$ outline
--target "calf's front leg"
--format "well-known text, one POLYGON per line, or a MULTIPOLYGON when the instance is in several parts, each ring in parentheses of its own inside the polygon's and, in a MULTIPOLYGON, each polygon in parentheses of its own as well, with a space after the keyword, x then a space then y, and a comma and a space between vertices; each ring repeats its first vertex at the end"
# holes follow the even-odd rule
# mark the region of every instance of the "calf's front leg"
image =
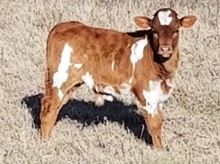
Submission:
POLYGON ((161 135, 161 128, 163 120, 162 115, 162 111, 161 113, 162 108, 162 104, 160 104, 155 101, 152 98, 153 95, 150 94, 146 96, 144 93, 145 93, 142 88, 140 88, 136 87, 134 90, 134 94, 136 95, 138 108, 140 109, 141 113, 142 116, 144 117, 146 125, 148 129, 148 131, 152 138, 153 146, 153 147, 158 148, 162 148, 161 135))
POLYGON ((80 73, 73 68, 72 70, 70 69, 68 77, 66 81, 62 84, 60 88, 55 87, 52 85, 53 79, 52 77, 46 76, 46 91, 43 98, 42 97, 41 105, 40 120, 41 124, 40 125, 41 131, 41 135, 42 139, 46 139, 50 137, 51 131, 56 121, 59 112, 63 106, 67 103, 71 96, 73 91, 75 88, 75 86, 79 85, 82 83, 80 73), (48 84, 47 81, 51 81, 48 84))
POLYGON ((158 108, 156 112, 152 114, 153 113, 145 112, 144 112, 143 116, 149 132, 152 138, 153 146, 156 148, 162 148, 161 135, 161 128, 163 120, 162 115, 162 113, 160 109, 158 108))

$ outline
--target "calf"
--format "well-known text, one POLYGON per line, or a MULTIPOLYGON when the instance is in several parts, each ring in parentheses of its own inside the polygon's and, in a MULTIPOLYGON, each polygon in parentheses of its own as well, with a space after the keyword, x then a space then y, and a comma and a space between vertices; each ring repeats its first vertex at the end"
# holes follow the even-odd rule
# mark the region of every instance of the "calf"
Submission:
POLYGON ((152 137, 153 145, 159 148, 163 145, 161 144, 162 106, 163 102, 168 99, 173 89, 173 77, 178 64, 179 56, 178 46, 179 30, 180 27, 189 27, 193 25, 197 18, 191 15, 178 19, 176 12, 169 8, 165 8, 157 11, 152 19, 143 16, 139 16, 134 18, 135 23, 141 28, 146 30, 140 31, 141 35, 135 35, 139 33, 124 33, 112 30, 92 27, 88 26, 76 21, 66 22, 58 24, 51 30, 47 41, 46 58, 45 93, 41 103, 41 111, 40 115, 41 125, 41 132, 42 138, 48 138, 53 127, 58 114, 63 105, 68 101, 75 88, 84 83, 94 90, 97 95, 97 104, 102 104, 105 99, 111 101, 114 94, 122 94, 133 93, 137 101, 137 105, 143 116, 149 131, 152 137))

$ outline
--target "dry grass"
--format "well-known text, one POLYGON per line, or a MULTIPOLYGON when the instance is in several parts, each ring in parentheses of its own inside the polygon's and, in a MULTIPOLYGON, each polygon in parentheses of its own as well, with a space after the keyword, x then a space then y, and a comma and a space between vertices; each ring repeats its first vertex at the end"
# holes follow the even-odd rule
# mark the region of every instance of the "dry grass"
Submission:
MULTIPOLYGON (((178 0, 135 0, 90 0, 65 0, 48 1, 42 0, 35 1, 21 0, 0 0, 0 43, 1 47, 0 64, 0 148, 0 163, 110 163, 170 163, 220 163, 220 29, 220 4, 219 0, 205 0, 201 1, 195 0, 182 1, 178 0), (132 18, 141 14, 150 16, 160 7, 172 7, 182 16, 188 14, 195 14, 199 20, 193 28, 182 31, 181 42, 181 60, 179 69, 176 77, 177 87, 174 94, 168 102, 164 111, 165 120, 162 132, 165 149, 160 151, 151 149, 142 138, 147 135, 141 118, 134 114, 132 106, 125 106, 116 101, 115 104, 108 103, 101 109, 95 109, 92 103, 79 101, 83 98, 87 101, 91 100, 90 92, 82 86, 72 97, 79 99, 68 103, 53 131, 53 135, 49 141, 41 143, 37 127, 39 108, 39 97, 36 95, 43 92, 43 87, 46 37, 50 28, 58 22, 66 20, 79 20, 91 25, 116 29, 122 31, 129 31, 137 29, 132 18), (26 103, 20 103, 24 97, 26 103)), ((124 99, 128 104, 132 100, 124 99)))

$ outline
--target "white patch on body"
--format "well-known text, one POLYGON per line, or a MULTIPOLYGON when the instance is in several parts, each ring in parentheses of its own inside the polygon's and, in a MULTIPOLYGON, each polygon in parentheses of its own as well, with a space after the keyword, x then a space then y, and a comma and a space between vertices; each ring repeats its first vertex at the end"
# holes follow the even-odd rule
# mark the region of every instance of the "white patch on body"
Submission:
POLYGON ((104 104, 104 100, 103 96, 99 95, 96 97, 95 104, 97 106, 103 106, 104 104))
POLYGON ((115 61, 113 61, 111 65, 111 68, 113 72, 115 68, 115 61))
POLYGON ((171 80, 172 79, 168 79, 167 78, 166 83, 169 87, 174 88, 176 87, 175 83, 173 79, 171 80))
POLYGON ((158 15, 159 21, 161 25, 169 25, 171 22, 172 21, 172 17, 170 17, 171 11, 169 10, 165 11, 159 11, 158 15))
POLYGON ((86 72, 85 75, 82 76, 82 79, 91 90, 94 86, 94 81, 91 74, 88 73, 90 72, 86 72))
POLYGON ((98 93, 99 92, 99 88, 96 84, 94 87, 94 90, 98 93))
POLYGON ((151 114, 155 114, 156 113, 158 108, 162 109, 162 103, 168 99, 170 97, 173 90, 173 87, 171 87, 168 93, 163 93, 163 91, 161 87, 161 80, 157 81, 149 81, 149 91, 143 90, 143 94, 146 101, 146 107, 145 105, 144 109, 151 114))
POLYGON ((76 64, 74 64, 73 67, 77 69, 80 69, 82 66, 82 64, 78 63, 76 64))
POLYGON ((132 76, 129 81, 129 83, 131 83, 133 79, 135 69, 135 65, 138 61, 142 59, 144 54, 144 48, 148 43, 147 38, 143 38, 145 39, 142 39, 138 41, 134 44, 132 45, 131 50, 130 60, 132 64, 133 67, 132 76))
POLYGON ((104 105, 105 100, 112 102, 113 100, 113 96, 109 95, 98 95, 96 98, 95 104, 96 106, 100 106, 104 105))
MULTIPOLYGON (((104 104, 104 100, 111 101, 112 103, 113 99, 113 96, 116 96, 116 98, 119 94, 119 93, 116 92, 114 88, 115 87, 109 86, 105 86, 101 92, 105 93, 101 96, 98 96, 96 99, 95 105, 96 104, 98 106, 100 106, 104 104)), ((131 85, 127 83, 123 83, 120 87, 119 90, 120 94, 120 95, 124 96, 123 95, 125 96, 131 93, 130 91, 131 89, 131 85)))
POLYGON ((62 91, 60 89, 63 83, 67 80, 68 76, 68 73, 67 72, 70 66, 71 66, 70 59, 71 54, 73 50, 69 45, 70 44, 66 43, 63 49, 61 56, 60 64, 58 66, 58 70, 55 74, 54 72, 53 79, 53 87, 57 87, 59 91, 59 93, 58 93, 60 98, 62 99, 63 95, 61 94, 60 95, 60 91, 62 93, 62 91))
POLYGON ((60 99, 61 101, 63 97, 64 96, 62 90, 60 88, 58 91, 58 95, 60 99))
POLYGON ((104 100, 106 100, 112 102, 113 101, 113 97, 110 95, 103 95, 104 100))
POLYGON ((129 94, 131 89, 131 85, 126 83, 123 83, 119 89, 121 95, 128 95, 129 94))
POLYGON ((103 90, 104 93, 114 95, 116 94, 115 89, 111 86, 106 86, 103 90))

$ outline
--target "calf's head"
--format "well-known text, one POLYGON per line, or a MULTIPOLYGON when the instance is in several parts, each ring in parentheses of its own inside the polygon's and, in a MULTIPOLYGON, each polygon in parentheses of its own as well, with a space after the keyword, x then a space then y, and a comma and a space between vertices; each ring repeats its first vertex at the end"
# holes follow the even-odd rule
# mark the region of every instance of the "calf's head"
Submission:
POLYGON ((160 57, 169 59, 173 53, 174 50, 178 43, 179 31, 179 27, 183 27, 187 28, 192 26, 196 20, 196 17, 192 15, 185 16, 179 19, 177 16, 177 13, 173 10, 169 8, 162 8, 164 9, 160 9, 155 13, 153 18, 151 19, 147 17, 143 16, 139 16, 134 18, 135 23, 141 28, 146 29, 151 29, 150 38, 149 37, 154 53, 158 54, 160 57))

